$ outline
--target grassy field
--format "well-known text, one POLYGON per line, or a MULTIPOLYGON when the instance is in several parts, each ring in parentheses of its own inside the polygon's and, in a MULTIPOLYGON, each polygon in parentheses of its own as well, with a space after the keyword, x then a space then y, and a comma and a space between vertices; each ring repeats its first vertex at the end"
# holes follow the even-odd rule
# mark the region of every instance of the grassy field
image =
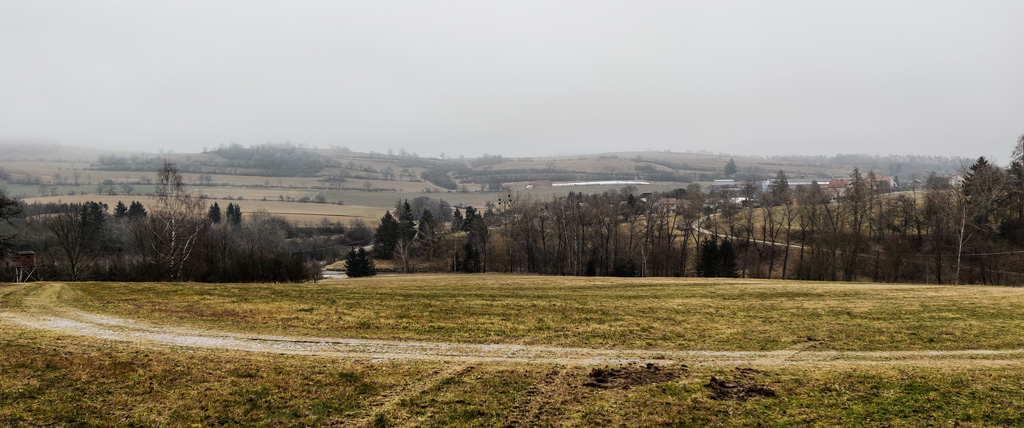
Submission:
POLYGON ((806 283, 754 280, 642 279, 483 275, 398 275, 369 278, 325 281, 316 284, 72 283, 62 303, 91 312, 222 330, 351 338, 450 341, 617 349, 771 351, 800 346, 804 349, 844 351, 1006 349, 1024 349, 1024 322, 1019 316, 1024 308, 1024 290, 1018 288, 832 283, 806 283))
MULTIPOLYGON (((1024 419, 1024 360, 958 362, 755 366, 708 366, 680 364, 661 366, 595 366, 536 363, 474 363, 438 361, 383 361, 150 346, 65 335, 5 323, 3 315, 25 309, 21 287, 9 284, 0 288, 0 425, 115 426, 267 425, 422 426, 1018 426, 1024 419)), ((810 345, 814 349, 882 350, 1021 349, 1024 290, 1008 288, 842 284, 715 280, 711 281, 456 275, 452 276, 397 276, 292 285, 78 283, 63 287, 56 297, 59 306, 93 313, 216 330, 354 337, 661 349, 756 350, 810 345)))
POLYGON ((134 346, 56 337, 37 331, 14 330, 0 323, 0 426, 207 426, 211 425, 352 426, 665 426, 1017 426, 1024 417, 1024 371, 1017 367, 942 368, 903 367, 781 368, 766 370, 723 368, 677 367, 664 382, 593 387, 590 367, 503 364, 465 365, 326 360, 321 358, 139 348, 134 346), (741 398, 718 397, 709 385, 711 378, 772 389, 774 396, 741 398))

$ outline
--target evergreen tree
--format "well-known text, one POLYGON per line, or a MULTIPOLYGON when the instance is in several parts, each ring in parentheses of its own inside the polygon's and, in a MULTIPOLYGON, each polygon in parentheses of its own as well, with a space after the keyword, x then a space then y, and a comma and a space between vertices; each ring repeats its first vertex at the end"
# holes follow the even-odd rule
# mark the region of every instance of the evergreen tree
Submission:
POLYGON ((242 220, 242 210, 240 209, 240 205, 236 204, 235 203, 233 212, 228 215, 228 220, 232 225, 237 226, 241 224, 242 220))
POLYGON ((467 241, 463 248, 464 254, 464 258, 461 265, 462 271, 469 273, 476 273, 481 272, 481 255, 471 241, 467 241))
POLYGON ((401 261, 403 268, 403 272, 409 273, 411 269, 410 261, 412 256, 412 247, 417 234, 417 231, 412 208, 407 199, 404 204, 400 204, 396 209, 397 221, 397 236, 394 252, 395 256, 401 261))
POLYGON ((221 219, 221 211, 219 206, 216 201, 209 209, 207 217, 211 223, 216 224, 220 223, 221 219))
POLYGON ((364 248, 360 247, 357 251, 357 257, 361 262, 362 266, 365 268, 364 272, 368 276, 373 276, 377 274, 374 262, 364 248))
POLYGON ((372 276, 376 274, 375 265, 364 248, 361 247, 358 250, 352 247, 346 256, 346 275, 353 278, 360 277, 372 276))
POLYGON ((463 216, 459 209, 456 207, 452 215, 451 230, 454 232, 462 231, 464 220, 463 216))
MULTIPOLYGON (((21 213, 21 204, 16 200, 6 195, 2 186, 0 186, 0 219, 6 223, 11 225, 11 219, 21 213)), ((13 249, 15 235, 0 235, 0 260, 4 259, 9 251, 13 249)))
POLYGON ((771 189, 771 196, 772 198, 771 205, 784 205, 789 203, 792 197, 792 194, 788 184, 788 178, 782 169, 777 172, 775 180, 771 189))
POLYGON ((142 202, 132 201, 128 208, 127 215, 128 218, 133 220, 136 219, 140 219, 146 217, 147 215, 146 209, 144 207, 141 203, 142 202))
POLYGON ((423 239, 429 239, 433 237, 436 225, 436 221, 433 214, 430 210, 425 209, 422 214, 419 222, 417 226, 417 234, 423 239))
POLYGON ((381 218, 381 223, 376 230, 373 241, 373 253, 375 258, 388 260, 392 258, 394 250, 398 240, 399 226, 398 222, 388 210, 385 215, 381 218))
POLYGON ((226 220, 229 224, 231 223, 235 213, 235 207, 233 203, 229 203, 225 210, 225 214, 226 220))
POLYGON ((114 218, 118 219, 122 219, 127 215, 128 211, 128 207, 124 205, 122 201, 119 200, 115 207, 113 214, 114 218))
POLYGON ((724 171, 725 176, 731 178, 735 176, 737 172, 737 166, 732 157, 725 166, 724 171))
MULTIPOLYGON (((615 262, 612 270, 611 275, 617 277, 634 277, 638 276, 636 264, 632 259, 622 259, 615 262)), ((596 276, 596 266, 593 266, 593 262, 591 259, 586 268, 585 275, 590 276, 596 276)))
POLYGON ((84 203, 82 207, 82 223, 88 225, 92 225, 97 228, 101 228, 106 218, 108 206, 106 204, 90 201, 84 203))
POLYGON ((478 223, 482 222, 482 218, 478 213, 478 211, 471 206, 467 206, 465 212, 465 217, 461 224, 461 230, 468 232, 474 229, 474 228, 478 223))
POLYGON ((424 209, 421 215, 416 232, 421 244, 425 251, 427 259, 433 257, 435 252, 436 237, 435 233, 436 227, 436 221, 432 212, 428 209, 424 209))
POLYGON ((991 229, 994 222, 993 215, 999 206, 997 202, 1002 201, 1005 190, 1005 178, 1003 172, 997 167, 992 164, 982 155, 965 171, 962 188, 962 192, 966 198, 966 202, 970 205, 971 216, 970 220, 974 222, 976 226, 982 229, 991 229))
POLYGON ((734 249, 731 239, 725 239, 720 243, 718 250, 718 276, 733 278, 738 277, 737 262, 736 260, 737 256, 734 249))
POLYGON ((407 199, 396 212, 398 223, 398 239, 410 242, 416 237, 416 226, 411 206, 407 199))
POLYGON ((716 239, 704 239, 701 243, 699 249, 699 255, 696 268, 697 275, 703 277, 714 277, 718 276, 718 267, 717 263, 718 255, 718 247, 716 239))
POLYGON ((463 228, 467 232, 467 245, 473 247, 476 266, 470 266, 470 255, 467 251, 465 265, 473 269, 474 272, 482 272, 486 271, 486 267, 487 248, 489 233, 485 218, 481 216, 477 210, 471 207, 466 207, 463 228))
POLYGON ((738 277, 737 271, 736 254, 730 239, 723 239, 720 244, 716 238, 712 238, 703 240, 700 246, 700 252, 696 269, 699 276, 704 277, 738 277))

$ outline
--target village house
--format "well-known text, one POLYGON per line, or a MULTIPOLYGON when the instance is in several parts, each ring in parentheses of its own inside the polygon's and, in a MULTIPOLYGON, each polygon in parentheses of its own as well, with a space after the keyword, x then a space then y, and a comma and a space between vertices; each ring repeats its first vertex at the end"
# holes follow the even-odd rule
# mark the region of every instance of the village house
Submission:
POLYGON ((828 194, 834 199, 840 198, 844 196, 846 192, 849 187, 851 180, 847 179, 831 179, 828 183, 825 190, 827 194, 828 194))
POLYGON ((687 201, 683 199, 664 197, 659 200, 658 205, 660 209, 664 212, 673 213, 678 212, 682 208, 687 201))
MULTIPOLYGON (((878 190, 882 192, 886 192, 891 191, 897 188, 897 182, 890 176, 878 175, 872 180, 865 176, 864 181, 868 188, 878 190)), ((847 191, 850 187, 852 183, 852 179, 831 179, 826 188, 826 192, 834 199, 844 196, 847 191)))
MULTIPOLYGON (((815 183, 822 185, 828 181, 828 180, 812 178, 796 178, 792 179, 787 179, 787 184, 789 188, 794 190, 800 187, 809 186, 815 183)), ((777 185, 777 180, 773 178, 762 182, 761 185, 763 191, 770 191, 777 185)))

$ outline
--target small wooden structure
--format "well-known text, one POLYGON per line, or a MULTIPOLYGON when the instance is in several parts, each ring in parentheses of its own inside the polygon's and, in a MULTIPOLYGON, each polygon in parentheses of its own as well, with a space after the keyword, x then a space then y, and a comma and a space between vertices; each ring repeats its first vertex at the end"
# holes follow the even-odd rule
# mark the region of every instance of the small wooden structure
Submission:
POLYGON ((16 276, 15 282, 18 283, 28 282, 32 280, 39 280, 36 270, 35 257, 35 252, 30 251, 17 252, 16 276))

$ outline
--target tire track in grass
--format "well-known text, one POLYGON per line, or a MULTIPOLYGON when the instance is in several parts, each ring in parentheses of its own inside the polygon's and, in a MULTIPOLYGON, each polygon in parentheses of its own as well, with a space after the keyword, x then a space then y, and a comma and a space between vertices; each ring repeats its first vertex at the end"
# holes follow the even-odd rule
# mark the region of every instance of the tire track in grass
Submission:
POLYGON ((638 363, 706 365, 715 366, 749 365, 762 366, 881 364, 926 365, 999 365, 1024 364, 1024 349, 997 350, 835 351, 815 351, 806 349, 810 344, 802 344, 781 351, 619 350, 502 344, 480 344, 281 336, 234 333, 155 324, 149 322, 84 312, 61 306, 58 298, 63 284, 34 284, 24 288, 22 293, 5 293, 0 320, 26 328, 41 329, 64 334, 127 343, 144 347, 180 347, 248 352, 318 356, 383 362, 392 361, 443 361, 470 364, 482 362, 545 363, 568 365, 593 365, 638 363), (12 304, 12 295, 20 303, 12 304))
POLYGON ((463 376, 475 368, 471 365, 465 364, 455 364, 436 371, 425 377, 416 379, 415 381, 409 380, 404 384, 390 390, 370 401, 369 410, 366 417, 352 422, 349 426, 370 427, 377 425, 378 418, 387 420, 399 404, 404 400, 416 397, 440 385, 447 380, 463 376))

